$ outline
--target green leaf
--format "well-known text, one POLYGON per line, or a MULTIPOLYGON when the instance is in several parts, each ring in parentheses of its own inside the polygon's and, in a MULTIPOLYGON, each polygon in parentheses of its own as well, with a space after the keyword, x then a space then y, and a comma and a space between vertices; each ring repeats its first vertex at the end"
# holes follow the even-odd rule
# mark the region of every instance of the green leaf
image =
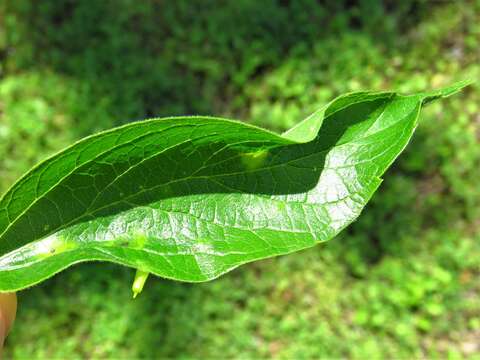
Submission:
POLYGON ((33 285, 77 262, 95 260, 110 261, 140 269, 142 275, 149 272, 165 278, 194 282, 211 280, 246 262, 297 251, 331 239, 356 218, 381 183, 380 177, 405 147, 413 134, 422 103, 460 91, 465 83, 441 90, 405 96, 392 92, 359 92, 341 96, 282 135, 240 122, 210 117, 187 117, 156 119, 133 123, 85 138, 36 166, 15 184, 0 200, 0 291, 13 291, 33 285))

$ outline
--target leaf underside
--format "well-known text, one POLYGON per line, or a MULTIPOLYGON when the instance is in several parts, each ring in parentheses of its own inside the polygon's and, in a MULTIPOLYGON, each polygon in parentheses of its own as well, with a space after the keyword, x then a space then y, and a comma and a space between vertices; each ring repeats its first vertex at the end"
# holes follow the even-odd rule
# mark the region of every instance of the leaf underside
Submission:
POLYGON ((244 263, 300 250, 330 239, 357 218, 381 182, 381 176, 406 146, 414 132, 422 104, 458 92, 467 83, 461 83, 441 90, 405 96, 392 92, 356 92, 339 97, 282 135, 240 122, 210 117, 181 117, 149 120, 130 124, 85 138, 36 166, 10 188, 0 201, 0 291, 13 291, 33 285, 78 262, 94 260, 111 261, 175 280, 199 282, 213 279, 244 263))

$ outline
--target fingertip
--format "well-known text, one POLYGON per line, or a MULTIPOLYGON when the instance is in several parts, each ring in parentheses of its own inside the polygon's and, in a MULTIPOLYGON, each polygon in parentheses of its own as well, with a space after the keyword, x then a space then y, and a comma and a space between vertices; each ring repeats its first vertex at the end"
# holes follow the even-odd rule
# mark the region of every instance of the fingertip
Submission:
POLYGON ((3 346, 6 334, 5 333, 6 329, 5 328, 6 326, 2 313, 0 313, 0 359, 1 357, 1 350, 3 346))
POLYGON ((15 293, 4 293, 0 295, 0 339, 5 338, 11 328, 14 321, 16 315, 17 305, 17 298, 15 293))

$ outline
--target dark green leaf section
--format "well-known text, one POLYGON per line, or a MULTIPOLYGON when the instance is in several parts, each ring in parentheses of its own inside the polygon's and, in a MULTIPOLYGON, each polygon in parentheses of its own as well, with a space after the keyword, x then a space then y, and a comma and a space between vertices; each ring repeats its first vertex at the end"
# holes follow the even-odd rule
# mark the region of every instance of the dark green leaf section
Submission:
POLYGON ((0 291, 18 290, 34 284, 77 262, 93 260, 111 261, 177 280, 196 282, 210 280, 246 262, 297 251, 330 239, 356 218, 381 183, 380 177, 408 143, 416 126, 422 103, 452 94, 467 84, 463 83, 446 89, 404 97, 392 92, 358 92, 339 97, 281 136, 247 124, 220 118, 192 117, 157 119, 134 123, 86 138, 38 165, 15 184, 0 201, 0 291))

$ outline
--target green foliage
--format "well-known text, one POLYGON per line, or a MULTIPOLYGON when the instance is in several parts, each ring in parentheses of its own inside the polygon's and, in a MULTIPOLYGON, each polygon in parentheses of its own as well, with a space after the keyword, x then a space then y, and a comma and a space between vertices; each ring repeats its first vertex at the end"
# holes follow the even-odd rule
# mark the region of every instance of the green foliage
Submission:
POLYGON ((223 118, 177 117, 138 122, 85 138, 36 166, 13 186, 0 200, 0 289, 4 291, 18 290, 39 282, 74 263, 91 260, 106 260, 135 267, 171 279, 197 282, 211 280, 246 262, 300 250, 330 239, 356 219, 381 182, 380 177, 408 143, 414 131, 422 104, 454 93, 466 85, 460 84, 441 90, 409 96, 388 92, 380 93, 359 92, 341 96, 282 135, 223 118))
POLYGON ((0 104, 1 108, 0 137, 0 152, 5 155, 0 158, 0 192, 2 192, 24 171, 49 155, 70 144, 80 134, 97 128, 97 118, 104 119, 101 127, 108 126, 109 118, 107 110, 101 100, 96 104, 95 108, 90 109, 84 100, 88 99, 87 89, 82 89, 81 85, 64 77, 48 72, 28 72, 24 74, 5 77, 0 83, 0 104))
POLYGON ((205 113, 215 114, 229 112, 232 106, 227 104, 233 99, 237 106, 233 108, 241 111, 251 99, 243 94, 243 89, 261 74, 282 64, 286 54, 301 51, 305 53, 321 39, 333 42, 330 36, 338 37, 351 23, 368 33, 381 34, 380 40, 393 44, 396 31, 407 25, 426 10, 421 1, 407 1, 395 6, 396 11, 388 16, 388 21, 383 21, 387 10, 381 1, 364 0, 350 10, 347 1, 328 0, 320 7, 315 0, 279 1, 270 0, 259 2, 250 0, 222 1, 220 6, 217 0, 180 0, 168 5, 154 0, 148 0, 134 5, 133 0, 105 1, 84 1, 76 3, 69 0, 35 2, 12 0, 6 0, 8 5, 6 20, 6 41, 15 52, 13 62, 7 57, 6 66, 10 71, 25 68, 46 66, 60 73, 79 78, 84 82, 95 85, 89 90, 98 95, 112 98, 112 110, 119 122, 150 117, 205 113))
MULTIPOLYGON (((146 294, 134 301, 104 301, 129 298, 132 273, 113 264, 84 264, 20 295, 19 317, 6 348, 6 358, 165 357, 267 357, 288 358, 349 357, 363 358, 478 357, 478 335, 480 331, 480 243, 478 217, 480 207, 479 168, 479 83, 458 96, 427 106, 413 140, 387 174, 379 192, 374 197, 363 214, 339 239, 300 253, 252 264, 207 284, 190 285, 164 281, 149 281, 146 294)), ((34 139, 27 133, 9 135, 23 141, 21 150, 8 138, 10 145, 0 158, 0 186, 2 190, 31 166, 19 152, 35 154, 32 163, 78 138, 134 118, 180 114, 215 114, 246 119, 281 132, 340 93, 361 89, 396 89, 405 93, 440 87, 458 79, 480 79, 480 1, 472 0, 450 2, 404 1, 321 1, 255 1, 114 1, 43 1, 7 0, 0 14, 0 83, 17 81, 23 94, 34 93, 38 99, 57 90, 42 85, 52 82, 76 99, 66 109, 62 94, 48 98, 49 110, 68 119, 45 147, 46 136, 34 139), (36 86, 29 85, 28 77, 37 77, 36 86), (83 121, 99 108, 100 114, 83 121), (7 158, 10 162, 8 174, 4 171, 7 158)), ((7 123, 11 107, 18 106, 17 112, 28 113, 29 94, 12 100, 7 108, 1 95, 0 127, 7 123)), ((29 118, 16 116, 15 127, 29 118)))

